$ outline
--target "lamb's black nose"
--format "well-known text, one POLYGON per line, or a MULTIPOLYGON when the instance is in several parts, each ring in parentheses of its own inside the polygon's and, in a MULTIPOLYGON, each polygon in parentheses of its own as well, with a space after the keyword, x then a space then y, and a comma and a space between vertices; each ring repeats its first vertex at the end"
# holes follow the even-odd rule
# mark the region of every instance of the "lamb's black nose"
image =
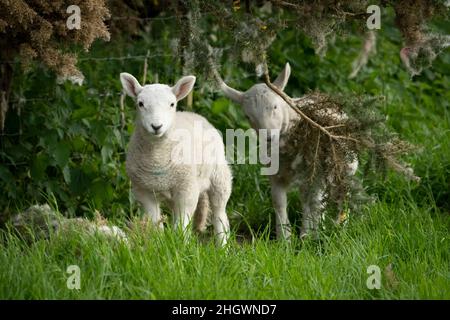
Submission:
POLYGON ((162 124, 157 126, 156 126, 152 124, 151 123, 151 127, 154 129, 155 133, 162 127, 162 124))

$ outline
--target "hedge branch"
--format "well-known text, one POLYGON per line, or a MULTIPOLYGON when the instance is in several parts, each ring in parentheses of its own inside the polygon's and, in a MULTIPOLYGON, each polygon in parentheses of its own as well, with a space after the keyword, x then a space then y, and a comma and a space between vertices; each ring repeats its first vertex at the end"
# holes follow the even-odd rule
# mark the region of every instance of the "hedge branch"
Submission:
POLYGON ((311 125, 321 131, 332 140, 336 140, 340 139, 352 141, 356 143, 360 142, 356 139, 351 137, 345 136, 335 135, 328 131, 327 128, 322 126, 318 123, 313 120, 304 113, 300 109, 292 100, 293 99, 273 84, 271 83, 269 74, 268 73, 268 68, 266 60, 264 63, 264 70, 263 79, 266 85, 283 99, 291 108, 311 125))
MULTIPOLYGON (((398 150, 383 151, 379 152, 377 144, 369 139, 362 137, 358 139, 348 136, 332 134, 329 129, 346 127, 346 124, 339 124, 328 126, 323 126, 312 119, 300 109, 296 102, 289 96, 272 83, 269 76, 268 71, 267 61, 263 60, 264 68, 263 79, 265 84, 285 101, 301 118, 306 120, 311 126, 319 130, 318 140, 315 149, 312 171, 315 172, 319 146, 320 142, 320 132, 324 133, 330 140, 333 159, 337 162, 338 158, 336 154, 335 145, 338 140, 352 141, 364 149, 374 151, 385 160, 388 166, 395 171, 404 175, 408 178, 419 183, 420 178, 415 175, 412 169, 404 165, 393 156, 406 152, 405 148, 401 148, 398 150)), ((354 150, 357 154, 359 148, 355 146, 354 150)))

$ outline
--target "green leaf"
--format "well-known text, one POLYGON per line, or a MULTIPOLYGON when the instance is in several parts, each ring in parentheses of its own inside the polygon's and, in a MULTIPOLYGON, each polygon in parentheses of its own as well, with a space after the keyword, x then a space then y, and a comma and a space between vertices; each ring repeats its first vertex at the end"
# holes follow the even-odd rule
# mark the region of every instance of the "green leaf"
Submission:
POLYGON ((85 139, 79 136, 75 136, 71 141, 72 145, 72 150, 75 152, 82 152, 86 144, 87 143, 85 139))
POLYGON ((48 156, 45 154, 41 153, 36 155, 36 156, 33 160, 31 167, 31 177, 36 180, 38 181, 44 179, 45 175, 45 171, 48 165, 48 156))
POLYGON ((110 184, 102 180, 101 180, 94 182, 90 187, 90 194, 95 203, 97 207, 101 207, 102 203, 109 202, 113 200, 114 194, 113 190, 110 184))
POLYGON ((111 149, 108 145, 107 147, 106 145, 102 147, 101 152, 102 160, 103 164, 107 164, 111 158, 111 157, 113 153, 113 149, 111 149))
POLYGON ((66 165, 65 167, 64 165, 63 172, 63 176, 65 181, 69 186, 71 181, 70 169, 68 165, 66 165))
POLYGON ((78 120, 88 118, 96 114, 97 110, 91 105, 86 105, 85 103, 84 107, 81 108, 74 111, 71 116, 73 120, 78 120))
POLYGON ((59 142, 53 151, 54 152, 53 156, 55 160, 57 165, 61 168, 65 168, 63 167, 68 163, 70 154, 70 150, 69 146, 65 143, 63 142, 59 142))
POLYGON ((69 187, 71 191, 72 192, 76 195, 80 195, 81 194, 85 191, 89 184, 89 178, 86 173, 82 170, 78 168, 71 168, 70 171, 70 182, 69 187))
POLYGON ((220 114, 228 109, 230 105, 230 101, 227 99, 222 97, 216 100, 212 103, 211 110, 214 114, 220 114))
POLYGON ((13 180, 14 180, 13 176, 7 167, 5 166, 0 165, 0 179, 8 183, 9 182, 13 180))

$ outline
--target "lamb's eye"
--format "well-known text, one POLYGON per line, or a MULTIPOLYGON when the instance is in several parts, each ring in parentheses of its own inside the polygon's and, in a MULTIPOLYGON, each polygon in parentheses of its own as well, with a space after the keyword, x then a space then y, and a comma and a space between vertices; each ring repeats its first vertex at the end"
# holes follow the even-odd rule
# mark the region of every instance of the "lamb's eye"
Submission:
POLYGON ((175 103, 171 103, 170 106, 173 107, 175 106, 175 103))
POLYGON ((138 105, 139 107, 143 108, 144 106, 143 102, 139 102, 138 105))
POLYGON ((274 109, 277 109, 277 106, 275 104, 274 109))

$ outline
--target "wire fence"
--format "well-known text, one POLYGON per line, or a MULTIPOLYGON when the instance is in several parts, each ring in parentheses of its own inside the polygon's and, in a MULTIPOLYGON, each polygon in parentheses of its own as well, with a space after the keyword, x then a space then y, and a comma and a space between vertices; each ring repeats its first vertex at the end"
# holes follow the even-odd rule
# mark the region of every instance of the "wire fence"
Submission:
MULTIPOLYGON (((27 103, 42 102, 53 102, 58 100, 56 96, 44 95, 46 96, 32 97, 28 98, 22 97, 16 99, 12 99, 8 101, 11 108, 18 105, 23 105, 27 103)), ((86 98, 88 100, 96 100, 116 97, 120 99, 120 104, 123 105, 123 99, 124 95, 123 91, 107 90, 102 92, 93 94, 89 94, 86 98)), ((0 137, 17 137, 23 135, 22 128, 19 128, 19 132, 4 132, 0 131, 0 137)), ((115 125, 107 125, 110 127, 123 128, 125 124, 124 121, 124 115, 121 115, 121 120, 119 124, 115 125)), ((123 107, 121 105, 120 112, 125 112, 123 107)))
POLYGON ((112 61, 133 60, 141 60, 157 58, 166 57, 176 57, 172 54, 158 53, 159 54, 145 55, 131 55, 111 57, 84 57, 77 60, 79 61, 112 61))
MULTIPOLYGON (((82 57, 77 60, 81 62, 98 61, 115 61, 136 60, 147 61, 158 58, 174 58, 178 57, 175 54, 165 53, 147 54, 133 55, 114 56, 98 57, 82 57)), ((56 98, 52 96, 39 96, 37 97, 22 97, 10 99, 9 102, 11 104, 22 104, 28 102, 46 101, 50 101, 56 98)), ((100 97, 111 97, 115 96, 119 97, 122 93, 122 91, 113 91, 109 90, 102 92, 88 95, 87 99, 96 99, 100 97)), ((254 74, 243 74, 241 78, 244 79, 254 77, 254 74)), ((230 48, 224 48, 221 50, 226 51, 230 50, 230 48)), ((89 94, 90 89, 97 89, 95 88, 90 88, 87 90, 89 94)), ((148 69, 144 66, 144 72, 148 69)))
MULTIPOLYGON (((10 100, 9 103, 12 105, 23 104, 29 102, 49 101, 48 102, 56 100, 56 98, 52 96, 42 96, 40 97, 22 98, 10 100)), ((119 97, 123 94, 122 93, 121 91, 104 91, 106 92, 93 94, 86 97, 88 100, 92 100, 100 98, 111 97, 119 97)), ((0 135, 2 135, 1 132, 0 135)))
MULTIPOLYGON (((164 16, 146 17, 126 16, 113 16, 108 20, 111 21, 116 21, 127 20, 125 21, 131 20, 143 22, 156 21, 164 21, 177 19, 182 18, 187 18, 191 15, 187 14, 182 14, 178 15, 170 15, 164 16)), ((209 14, 213 12, 211 10, 210 12, 206 12, 206 14, 209 14)))
MULTIPOLYGON (((138 60, 143 61, 145 66, 144 69, 144 78, 146 77, 147 71, 146 69, 148 60, 175 57, 173 54, 161 52, 150 54, 148 50, 146 53, 135 55, 109 56, 103 57, 81 57, 77 59, 79 63, 90 62, 138 60)), ((181 17, 188 17, 188 14, 184 15, 172 15, 168 16, 146 17, 143 18, 134 16, 113 16, 108 20, 112 22, 117 21, 127 21, 131 20, 149 23, 156 21, 160 21, 165 22, 171 20, 178 19, 181 17)), ((56 100, 57 98, 53 96, 45 95, 46 96, 30 97, 21 97, 10 99, 8 102, 10 106, 18 105, 22 105, 26 103, 40 102, 44 101, 49 102, 56 100)), ((95 94, 89 95, 86 98, 90 100, 102 98, 120 97, 121 111, 123 113, 123 92, 114 90, 109 90, 101 92, 96 92, 95 94)), ((20 132, 14 133, 10 133, 0 132, 0 137, 13 137, 22 135, 21 129, 20 132)), ((0 60, 0 63, 19 64, 22 62, 18 59, 13 60, 0 60)), ((121 116, 122 122, 119 126, 122 127, 124 126, 123 120, 124 116, 121 116)), ((95 90, 95 88, 89 88, 95 90)))
MULTIPOLYGON (((134 55, 115 56, 99 57, 82 57, 77 60, 81 62, 98 61, 113 61, 136 60, 147 61, 151 59, 160 58, 168 58, 170 57, 175 58, 175 55, 171 54, 163 53, 150 54, 146 53, 148 54, 134 55)), ((22 104, 28 102, 47 101, 51 101, 56 98, 52 96, 39 96, 37 97, 22 97, 10 99, 9 102, 11 104, 22 104)), ((118 97, 122 95, 122 91, 116 91, 108 90, 99 93, 97 92, 94 94, 86 96, 89 99, 96 99, 104 97, 112 97, 116 96, 118 97)), ((87 90, 88 94, 91 89, 97 89, 95 88, 90 88, 87 90)), ((5 135, 0 132, 0 136, 5 135)))
MULTIPOLYGON (((156 53, 158 54, 146 55, 148 54, 136 55, 112 56, 104 57, 83 57, 76 59, 81 62, 88 61, 113 61, 134 60, 141 60, 157 58, 168 57, 176 57, 172 54, 162 53, 156 53)), ((0 63, 19 64, 22 62, 19 60, 0 60, 0 63)))
MULTIPOLYGON (((117 21, 128 21, 130 20, 150 23, 153 22, 160 21, 164 22, 169 20, 173 20, 181 18, 188 18, 191 14, 181 14, 177 15, 159 16, 151 17, 147 17, 125 16, 113 16, 106 20, 107 22, 110 21, 112 22, 117 21)), ((116 60, 139 59, 144 59, 148 56, 144 55, 137 55, 133 56, 129 56, 109 57, 91 57, 79 58, 78 61, 103 61, 116 60)), ((18 60, 0 60, 0 63, 16 64, 20 64, 22 62, 18 60)), ((159 57, 168 56, 165 54, 156 54, 158 55, 153 55, 148 58, 159 57)), ((213 11, 203 12, 206 14, 218 13, 213 11)))
MULTIPOLYGON (((113 56, 89 56, 76 58, 79 63, 94 62, 123 61, 132 60, 143 61, 144 74, 143 78, 146 79, 147 71, 147 66, 149 61, 164 58, 171 58, 176 59, 179 57, 173 53, 161 52, 150 53, 149 49, 145 53, 132 55, 132 54, 113 56)), ((115 97, 120 98, 119 102, 121 106, 120 108, 120 112, 124 113, 124 94, 122 91, 112 90, 101 91, 93 87, 87 89, 87 94, 86 99, 91 100, 105 99, 115 97)), ((13 95, 8 102, 10 108, 18 107, 19 108, 27 103, 44 102, 53 102, 59 98, 53 95, 45 95, 33 97, 29 97, 13 95)), ((183 17, 187 18, 190 14, 184 14, 182 15, 176 15, 149 17, 123 16, 113 16, 107 21, 127 21, 131 20, 149 23, 156 21, 161 21, 164 23, 170 20, 178 19, 183 17)), ((0 137, 14 137, 23 135, 21 128, 20 131, 13 133, 0 131, 0 137)), ((22 62, 18 59, 13 60, 0 60, 0 63, 19 64, 22 62)), ((116 126, 124 128, 124 117, 122 114, 121 119, 121 123, 116 126)), ((241 79, 253 77, 255 75, 243 74, 241 79)), ((221 48, 222 51, 229 51, 233 49, 232 47, 221 48)), ((210 11, 206 14, 216 14, 218 12, 210 11)))

